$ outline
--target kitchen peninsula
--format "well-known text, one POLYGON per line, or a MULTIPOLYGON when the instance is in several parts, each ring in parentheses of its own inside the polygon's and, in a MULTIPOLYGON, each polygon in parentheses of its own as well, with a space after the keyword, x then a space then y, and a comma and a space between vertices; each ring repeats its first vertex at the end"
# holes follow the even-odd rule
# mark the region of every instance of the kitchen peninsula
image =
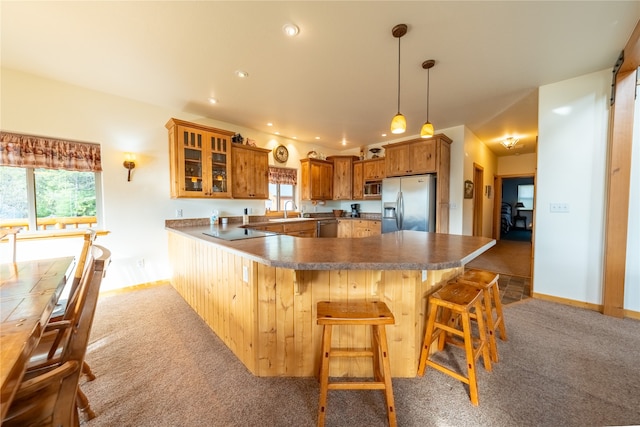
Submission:
MULTIPOLYGON (((383 300, 395 315, 396 324, 387 328, 392 376, 397 377, 415 377, 426 320, 428 296, 446 281, 462 272, 464 265, 494 245, 495 241, 489 238, 409 231, 403 231, 361 238, 304 238, 277 234, 237 240, 226 240, 206 235, 215 233, 217 226, 209 226, 207 220, 166 220, 169 242, 169 254, 173 272, 171 282, 175 289, 255 376, 314 376, 318 371, 322 329, 316 325, 316 303, 325 300, 346 301, 354 299, 383 300)), ((332 366, 331 376, 371 376, 371 364, 357 358, 336 361, 332 366)), ((337 346, 364 347, 371 335, 364 329, 344 326, 334 337, 337 346)))

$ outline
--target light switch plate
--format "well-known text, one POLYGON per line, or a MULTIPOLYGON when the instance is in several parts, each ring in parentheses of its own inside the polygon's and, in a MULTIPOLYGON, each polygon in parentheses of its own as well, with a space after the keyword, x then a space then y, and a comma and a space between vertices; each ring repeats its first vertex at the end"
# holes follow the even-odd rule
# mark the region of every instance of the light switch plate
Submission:
POLYGON ((550 212, 553 213, 567 213, 570 211, 569 204, 565 202, 561 202, 557 203, 550 203, 550 212))

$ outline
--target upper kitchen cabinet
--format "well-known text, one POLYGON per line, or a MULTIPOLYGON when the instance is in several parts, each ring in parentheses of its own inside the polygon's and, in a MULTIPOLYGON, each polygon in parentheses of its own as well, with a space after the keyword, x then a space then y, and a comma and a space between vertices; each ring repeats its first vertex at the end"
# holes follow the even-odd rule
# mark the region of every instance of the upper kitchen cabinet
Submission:
POLYGON ((353 195, 352 189, 353 181, 353 162, 358 159, 356 156, 331 156, 327 159, 333 163, 333 200, 353 200, 353 195))
POLYGON ((353 163, 353 178, 352 191, 354 200, 360 200, 364 198, 364 184, 363 165, 363 161, 358 161, 353 163))
POLYGON ((378 181, 384 179, 386 176, 385 166, 386 164, 385 158, 374 158, 376 159, 363 160, 363 167, 364 181, 378 181))
POLYGON ((333 196, 333 163, 329 161, 308 158, 306 159, 301 159, 301 172, 302 190, 301 194, 302 200, 332 200, 333 196))
POLYGON ((448 169, 449 157, 449 144, 453 141, 443 134, 439 134, 427 139, 417 139, 400 142, 384 146, 385 150, 386 177, 414 175, 428 173, 438 173, 445 158, 448 169))
POLYGON ((268 162, 268 155, 271 150, 238 144, 233 144, 231 153, 232 163, 232 194, 233 198, 246 199, 269 199, 268 180, 269 167, 268 162))
POLYGON ((165 125, 169 131, 171 198, 231 198, 230 176, 231 156, 231 138, 234 132, 209 127, 172 118, 165 125))
POLYGON ((429 139, 416 139, 385 145, 386 172, 388 177, 414 175, 428 173, 435 173, 437 178, 436 199, 436 232, 447 233, 449 226, 450 145, 453 141, 444 134, 438 134, 429 139))

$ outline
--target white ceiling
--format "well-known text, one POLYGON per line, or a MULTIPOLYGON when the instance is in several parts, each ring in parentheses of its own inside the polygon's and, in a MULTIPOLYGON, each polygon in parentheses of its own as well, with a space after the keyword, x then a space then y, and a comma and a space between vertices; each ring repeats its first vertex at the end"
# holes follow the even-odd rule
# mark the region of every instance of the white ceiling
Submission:
POLYGON ((426 118, 426 71, 420 66, 425 59, 437 60, 430 72, 430 120, 437 130, 464 124, 500 156, 534 151, 537 132, 537 87, 612 67, 640 17, 640 1, 626 1, 382 2, 374 1, 320 2, 189 2, 185 1, 25 2, 1 1, 1 66, 165 107, 284 136, 339 150, 391 140, 388 126, 397 109, 397 78, 398 40, 390 33, 395 24, 406 23, 409 31, 401 40, 401 110, 408 122, 407 136, 416 135, 426 118), (520 148, 508 152, 497 143, 509 135, 520 136, 520 148), (301 30, 296 38, 285 38, 281 27, 288 22, 296 24, 301 30), (237 69, 250 73, 245 80, 234 76, 237 69), (216 97, 220 103, 211 106, 207 98, 216 97))

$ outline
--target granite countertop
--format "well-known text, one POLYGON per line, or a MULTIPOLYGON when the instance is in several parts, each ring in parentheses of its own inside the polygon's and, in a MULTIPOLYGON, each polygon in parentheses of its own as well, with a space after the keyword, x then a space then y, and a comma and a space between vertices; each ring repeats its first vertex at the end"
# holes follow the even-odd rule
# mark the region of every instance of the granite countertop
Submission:
MULTIPOLYGON (((495 240, 489 238, 413 231, 402 231, 361 238, 306 238, 283 235, 277 235, 241 240, 227 241, 207 236, 204 232, 210 232, 212 226, 197 225, 183 226, 177 221, 167 221, 166 230, 220 246, 255 261, 271 266, 299 270, 436 270, 461 267, 495 245, 495 240)), ((239 227, 234 224, 230 224, 226 227, 239 227)))

